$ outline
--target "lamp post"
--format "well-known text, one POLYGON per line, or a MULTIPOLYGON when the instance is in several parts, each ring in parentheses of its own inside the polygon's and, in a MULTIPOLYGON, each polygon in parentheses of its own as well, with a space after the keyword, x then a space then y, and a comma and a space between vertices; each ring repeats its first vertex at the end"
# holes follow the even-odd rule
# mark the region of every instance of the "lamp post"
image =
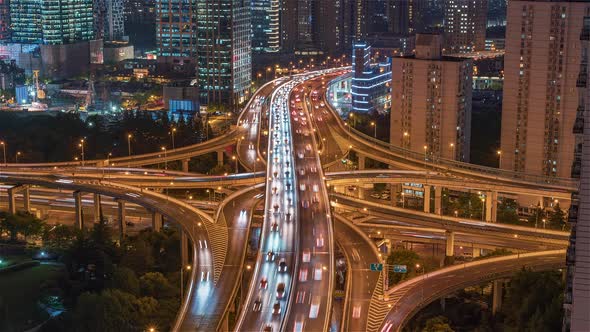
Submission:
POLYGON ((486 198, 485 197, 481 197, 482 207, 482 221, 484 221, 485 211, 485 202, 486 198))
POLYGON ((164 159, 165 168, 165 172, 167 169, 167 151, 166 147, 161 147, 161 150, 164 151, 164 155, 165 161, 164 159))
POLYGON ((423 146, 424 154, 424 161, 427 162, 427 156, 428 146, 426 145, 423 146))
POLYGON ((497 150, 498 162, 498 168, 502 167, 501 166, 502 154, 501 150, 497 150))
POLYGON ((2 142, 1 140, 0 145, 2 145, 3 151, 3 157, 5 166, 7 166, 6 149, 6 144, 3 140, 2 142))
POLYGON ((375 127, 374 128, 374 137, 376 140, 377 128, 376 122, 371 122, 371 126, 375 127))
MULTIPOLYGON (((422 278, 424 279, 424 267, 419 264, 417 264, 415 265, 416 271, 417 273, 420 268, 422 269, 422 278)), ((421 284, 421 302, 423 302, 424 296, 424 280, 423 280, 421 284)))
POLYGON ((236 174, 239 173, 238 166, 238 158, 234 155, 233 154, 232 159, 235 163, 235 172, 236 174))
POLYGON ((184 275, 185 269, 188 271, 192 270, 190 265, 188 265, 185 267, 181 266, 180 271, 181 282, 180 283, 180 301, 182 304, 184 293, 184 284, 183 279, 184 281, 184 275))
POLYGON ((85 151, 84 146, 85 140, 81 138, 79 146, 81 148, 81 152, 82 166, 84 166, 85 160, 85 151))
POLYGON ((405 192, 402 191, 401 193, 402 199, 402 208, 406 209, 405 208, 405 192))
POLYGON ((15 159, 15 163, 18 163, 18 159, 21 154, 21 152, 16 152, 15 159))
POLYGON ((454 161, 455 157, 455 145, 454 143, 450 143, 451 156, 451 160, 452 158, 454 161))
POLYGON ((254 173, 256 173, 256 170, 257 164, 260 160, 261 159, 257 157, 256 160, 256 162, 254 164, 254 173))
POLYGON ((172 128, 171 131, 171 136, 172 148, 174 151, 175 147, 175 134, 177 129, 176 128, 172 128))
POLYGON ((132 135, 130 134, 127 135, 128 151, 128 155, 130 158, 131 154, 131 141, 132 135))

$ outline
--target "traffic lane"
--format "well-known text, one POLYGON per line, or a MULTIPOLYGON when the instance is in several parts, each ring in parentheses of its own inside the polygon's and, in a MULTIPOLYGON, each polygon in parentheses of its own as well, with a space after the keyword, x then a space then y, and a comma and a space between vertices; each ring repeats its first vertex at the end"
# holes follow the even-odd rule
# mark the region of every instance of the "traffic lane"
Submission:
POLYGON ((367 324, 369 305, 379 277, 379 273, 370 271, 369 267, 371 263, 380 262, 380 258, 375 254, 375 250, 372 243, 367 243, 365 239, 354 229, 337 218, 334 226, 335 238, 345 253, 350 266, 349 277, 351 280, 351 285, 348 309, 346 313, 348 320, 348 329, 351 331, 366 331, 367 324))
POLYGON ((452 291, 481 283, 480 280, 488 279, 495 275, 507 273, 516 273, 524 267, 530 268, 534 270, 542 270, 547 268, 565 264, 565 260, 563 254, 552 254, 543 256, 529 257, 524 257, 509 261, 492 262, 480 265, 468 267, 460 270, 456 270, 441 274, 430 276, 428 273, 415 278, 421 278, 418 282, 411 285, 404 294, 397 302, 393 304, 392 308, 385 318, 381 331, 383 332, 396 331, 400 330, 407 319, 410 319, 417 307, 424 307, 429 298, 444 294, 447 290, 452 291))

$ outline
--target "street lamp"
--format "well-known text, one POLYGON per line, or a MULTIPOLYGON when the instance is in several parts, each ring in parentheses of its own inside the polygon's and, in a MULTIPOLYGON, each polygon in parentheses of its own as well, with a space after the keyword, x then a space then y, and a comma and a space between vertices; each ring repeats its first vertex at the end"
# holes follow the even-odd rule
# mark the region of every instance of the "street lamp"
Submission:
POLYGON ((424 154, 424 160, 426 163, 427 159, 427 154, 428 146, 426 145, 423 146, 424 154))
POLYGON ((239 173, 238 166, 238 157, 237 159, 235 155, 233 155, 232 157, 232 161, 233 159, 235 163, 235 172, 236 174, 239 173))
POLYGON ((128 150, 128 155, 130 158, 131 154, 131 142, 132 134, 128 134, 127 136, 128 150))
POLYGON ((17 152, 15 158, 15 163, 18 163, 18 159, 21 154, 21 152, 17 152))
POLYGON ((405 208, 405 192, 401 192, 402 200, 402 208, 405 208))
POLYGON ((485 210, 485 202, 486 198, 482 197, 481 196, 482 208, 482 221, 484 221, 484 217, 485 213, 484 208, 485 210))
POLYGON ((167 170, 167 151, 166 147, 161 147, 161 150, 164 151, 164 155, 165 161, 164 159, 165 166, 165 170, 167 170))
POLYGON ((176 128, 172 128, 171 131, 172 148, 174 151, 175 147, 175 142, 174 138, 176 130, 177 130, 176 128))
POLYGON ((3 151, 3 157, 5 166, 7 166, 6 149, 6 144, 3 140, 2 142, 1 140, 0 145, 2 145, 3 151))
POLYGON ((190 265, 185 266, 187 267, 182 267, 181 265, 180 272, 181 281, 180 284, 180 295, 181 293, 180 299, 181 304, 183 300, 184 286, 184 281, 183 283, 185 269, 188 271, 192 270, 190 265))
POLYGON ((85 152, 84 145, 85 141, 86 140, 82 139, 81 138, 79 146, 81 149, 82 166, 84 166, 85 158, 85 152))
POLYGON ((543 224, 543 227, 545 230, 546 226, 547 219, 543 218, 542 220, 543 224))
POLYGON ((502 154, 501 150, 497 150, 497 155, 499 160, 498 163, 498 168, 502 167, 501 166, 501 162, 502 154))
POLYGON ((374 128, 374 138, 376 138, 377 131, 377 127, 376 122, 371 122, 371 126, 375 127, 374 128))
POLYGON ((455 145, 454 143, 450 143, 450 146, 449 144, 451 151, 451 159, 453 159, 454 161, 455 157, 455 145))

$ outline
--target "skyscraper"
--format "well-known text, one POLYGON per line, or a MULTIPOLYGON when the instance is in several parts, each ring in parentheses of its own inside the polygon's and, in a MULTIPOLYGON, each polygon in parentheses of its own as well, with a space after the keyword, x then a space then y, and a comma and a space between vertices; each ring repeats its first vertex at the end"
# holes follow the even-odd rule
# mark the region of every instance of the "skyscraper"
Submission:
POLYGON ((566 279, 566 287, 564 301, 564 331, 590 331, 590 319, 588 314, 590 310, 590 268, 588 264, 590 260, 590 127, 590 85, 587 80, 590 70, 590 16, 585 16, 584 20, 583 29, 580 35, 581 47, 581 60, 578 78, 579 104, 573 129, 575 139, 574 160, 571 173, 572 177, 580 180, 579 192, 572 194, 572 199, 568 217, 571 228, 570 241, 566 257, 567 270, 566 279))
POLYGON ((5 41, 10 40, 10 10, 9 1, 7 0, 0 0, 0 41, 5 41))
POLYGON ((279 20, 280 4, 280 0, 252 0, 252 50, 256 52, 274 53, 280 51, 280 24, 279 20))
POLYGON ((193 58, 196 56, 197 40, 197 23, 196 4, 197 0, 156 0, 156 43, 158 56, 185 59, 193 58))
POLYGON ((445 51, 451 53, 457 53, 479 51, 485 50, 485 43, 487 16, 487 0, 445 0, 444 5, 444 23, 445 51))
POLYGON ((103 39, 108 41, 121 40, 124 35, 124 7, 123 0, 95 0, 94 5, 94 21, 95 39, 103 39))
POLYGON ((244 101, 251 83, 251 16, 249 0, 196 0, 197 10, 197 74, 200 93, 200 100, 202 104, 221 103, 227 103, 238 104, 244 101))
POLYGON ((574 1, 531 1, 513 0, 508 3, 504 79, 501 143, 502 158, 500 167, 504 169, 552 177, 570 177, 570 169, 573 161, 575 140, 571 130, 574 124, 578 102, 577 82, 580 65, 579 37, 585 13, 590 7, 590 3, 574 1))
POLYGON ((424 0, 388 0, 387 9, 388 15, 389 32, 396 34, 403 35, 412 34, 419 31, 418 30, 422 22, 421 17, 421 6, 424 0))
POLYGON ((465 58, 441 56, 442 36, 430 34, 417 34, 415 56, 403 57, 393 57, 392 62, 392 83, 390 139, 391 144, 415 151, 427 154, 428 158, 436 159, 440 157, 465 161, 469 161, 471 125, 472 69, 472 60, 465 58))

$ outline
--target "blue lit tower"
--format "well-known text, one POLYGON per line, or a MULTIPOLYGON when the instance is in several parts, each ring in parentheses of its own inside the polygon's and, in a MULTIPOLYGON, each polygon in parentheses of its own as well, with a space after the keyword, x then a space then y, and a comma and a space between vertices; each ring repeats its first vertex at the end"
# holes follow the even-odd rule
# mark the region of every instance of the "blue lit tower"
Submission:
POLYGON ((391 62, 375 64, 371 64, 371 47, 365 43, 356 43, 353 45, 352 64, 352 73, 353 73, 351 86, 352 102, 352 110, 356 112, 367 112, 375 110, 382 111, 388 109, 390 100, 389 86, 391 81, 391 62))

